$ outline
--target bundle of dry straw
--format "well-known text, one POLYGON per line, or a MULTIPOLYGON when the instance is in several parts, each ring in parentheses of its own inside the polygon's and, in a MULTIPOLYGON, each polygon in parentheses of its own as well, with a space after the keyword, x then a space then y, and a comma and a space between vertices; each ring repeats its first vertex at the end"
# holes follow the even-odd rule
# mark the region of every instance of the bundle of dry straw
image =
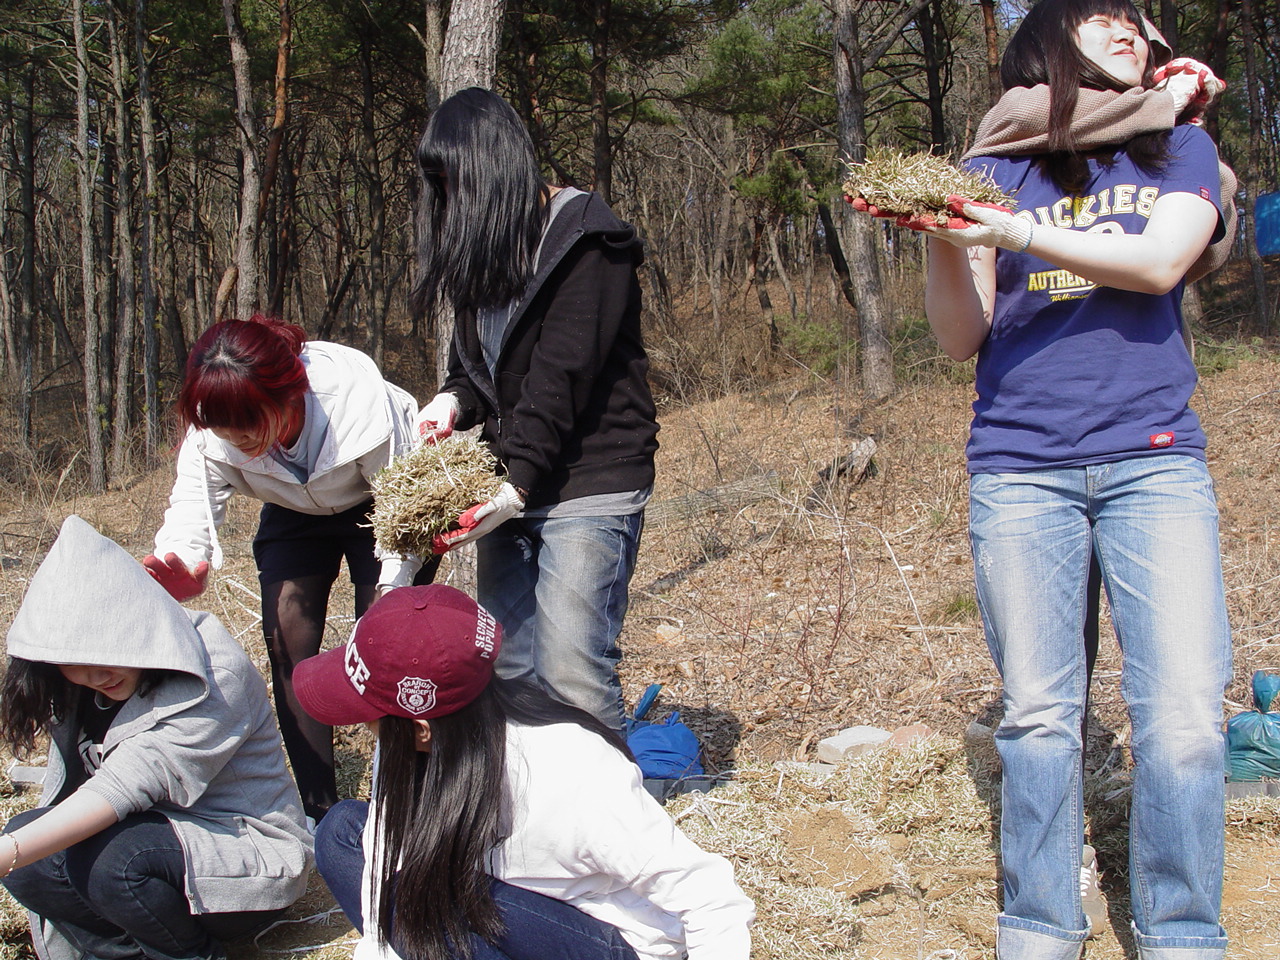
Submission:
POLYGON ((843 185, 844 194, 851 199, 861 198, 885 214, 914 217, 934 217, 940 227, 948 221, 947 198, 951 195, 959 195, 976 201, 1012 207, 1014 199, 1005 193, 984 173, 961 170, 942 157, 927 153, 907 154, 888 149, 870 151, 865 162, 849 165, 849 175, 843 185))
POLYGON ((372 485, 375 504, 371 518, 378 546, 386 552, 426 555, 431 552, 432 539, 447 530, 458 515, 477 503, 488 501, 499 491, 504 478, 496 475, 496 461, 485 444, 469 436, 453 436, 439 443, 423 443, 395 459, 374 478, 372 485))

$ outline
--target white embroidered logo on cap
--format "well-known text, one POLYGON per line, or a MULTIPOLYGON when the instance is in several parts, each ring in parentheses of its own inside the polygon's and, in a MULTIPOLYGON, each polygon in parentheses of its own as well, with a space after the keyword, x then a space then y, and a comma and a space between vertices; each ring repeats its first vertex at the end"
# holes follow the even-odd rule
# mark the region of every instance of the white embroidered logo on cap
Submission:
POLYGON ((436 685, 432 680, 415 677, 406 677, 399 682, 398 687, 397 703, 408 712, 415 715, 420 715, 431 710, 436 705, 436 685))
POLYGON ((358 653, 353 636, 346 646, 344 664, 347 676, 358 693, 363 696, 365 692, 366 683, 370 676, 370 672, 358 653))
POLYGON ((480 650, 480 656, 485 659, 491 659, 495 643, 496 623, 494 617, 481 607, 477 609, 477 621, 475 637, 475 647, 480 650))

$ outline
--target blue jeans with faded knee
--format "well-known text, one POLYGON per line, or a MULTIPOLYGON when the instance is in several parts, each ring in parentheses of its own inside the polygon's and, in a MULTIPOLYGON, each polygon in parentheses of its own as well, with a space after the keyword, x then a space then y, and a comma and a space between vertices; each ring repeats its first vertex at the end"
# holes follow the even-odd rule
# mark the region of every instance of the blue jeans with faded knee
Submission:
POLYGON ((477 599, 503 625, 503 642, 495 670, 503 677, 535 680, 557 699, 587 711, 615 730, 622 729, 623 709, 617 666, 621 654, 617 641, 628 604, 628 585, 635 566, 643 520, 643 512, 618 516, 531 518, 515 518, 477 541, 477 599))
POLYGON ((1075 960, 1089 929, 1080 905, 1082 815, 1081 720, 1087 682, 1082 634, 1091 551, 1097 553, 1121 645, 1122 687, 1132 726, 1133 790, 1130 822, 1131 890, 1135 939, 1141 960, 1216 960, 1225 954, 1226 940, 1219 918, 1223 868, 1224 739, 1222 731, 1222 697, 1231 672, 1230 635, 1226 617, 1213 487, 1204 462, 1182 455, 1154 455, 1104 464, 971 477, 970 531, 978 596, 989 648, 1003 679, 1005 716, 996 735, 1003 766, 1001 842, 1004 873, 1004 909, 998 920, 998 955, 1007 960, 1075 960))
MULTIPOLYGON (((193 914, 186 895, 186 863, 182 847, 170 822, 159 813, 136 813, 78 843, 13 871, 0 882, 21 905, 45 922, 50 922, 80 955, 97 960, 212 960, 226 956, 222 942, 259 932, 282 913, 283 909, 214 914, 193 914)), ((37 808, 16 815, 4 829, 13 830, 44 815, 50 808, 37 808)))

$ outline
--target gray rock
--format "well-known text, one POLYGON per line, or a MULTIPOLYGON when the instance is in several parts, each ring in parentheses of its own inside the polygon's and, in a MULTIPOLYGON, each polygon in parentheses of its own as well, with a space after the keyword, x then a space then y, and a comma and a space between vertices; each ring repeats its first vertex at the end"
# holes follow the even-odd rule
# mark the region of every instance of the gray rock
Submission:
POLYGON ((863 725, 844 729, 837 734, 821 741, 817 748, 817 759, 827 763, 838 763, 864 754, 874 749, 889 738, 892 733, 877 727, 863 725))

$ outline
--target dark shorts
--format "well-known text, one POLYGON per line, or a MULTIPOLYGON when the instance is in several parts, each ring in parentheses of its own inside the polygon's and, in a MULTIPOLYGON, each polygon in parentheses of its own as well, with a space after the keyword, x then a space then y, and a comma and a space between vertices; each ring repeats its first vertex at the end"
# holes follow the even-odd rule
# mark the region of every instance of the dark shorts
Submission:
POLYGON ((323 574, 333 580, 337 578, 342 558, 346 557, 351 583, 360 586, 377 584, 381 565, 374 555, 375 538, 369 520, 372 504, 370 500, 338 513, 322 515, 305 514, 274 504, 264 504, 252 548, 262 586, 282 581, 323 574))

